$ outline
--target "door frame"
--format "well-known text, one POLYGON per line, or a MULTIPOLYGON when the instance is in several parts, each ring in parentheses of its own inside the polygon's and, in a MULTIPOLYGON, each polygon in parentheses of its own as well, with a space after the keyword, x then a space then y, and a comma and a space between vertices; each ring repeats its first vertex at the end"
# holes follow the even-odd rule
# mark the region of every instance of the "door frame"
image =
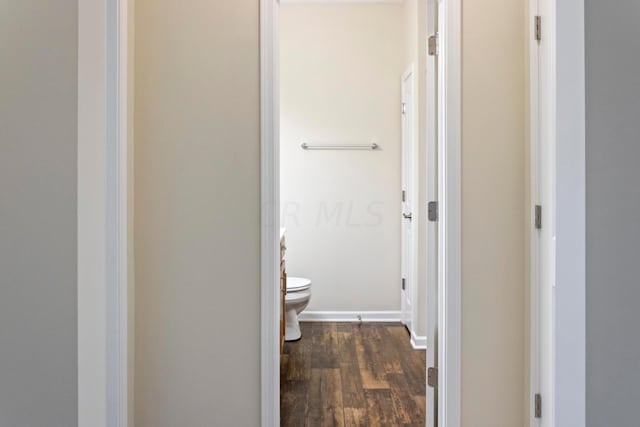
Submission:
MULTIPOLYGON (((441 10, 442 28, 440 46, 440 93, 444 94, 439 105, 439 126, 443 131, 437 145, 441 146, 438 159, 440 178, 439 182, 440 212, 438 225, 440 238, 438 247, 439 259, 438 303, 443 336, 439 348, 441 365, 438 374, 440 387, 439 408, 441 426, 459 427, 461 410, 461 244, 461 27, 462 23, 461 0, 447 0, 441 10)), ((278 336, 279 303, 277 298, 279 280, 277 267, 279 258, 278 240, 279 226, 279 78, 279 0, 260 0, 261 158, 261 199, 262 203, 261 244, 261 426, 266 427, 279 425, 280 419, 279 407, 280 385, 278 336)))
POLYGON ((462 220, 461 204, 462 188, 462 22, 462 0, 436 0, 431 6, 437 5, 438 39, 437 96, 437 146, 439 219, 437 224, 438 232, 437 302, 438 340, 438 427, 461 427, 461 345, 462 309, 461 304, 462 280, 461 276, 462 266, 461 254, 462 220))
POLYGON ((586 128, 585 5, 584 0, 559 1, 555 0, 529 0, 529 40, 530 80, 529 85, 530 107, 530 213, 531 217, 530 240, 530 360, 528 424, 532 426, 551 427, 567 425, 584 426, 586 422, 586 128), (545 250, 537 245, 537 231, 534 226, 534 205, 548 202, 548 208, 543 207, 543 223, 552 227, 554 246, 545 250), (549 51, 543 56, 538 55, 534 21, 536 15, 542 15, 542 37, 548 41, 549 51), (543 135, 548 135, 554 158, 539 158, 543 135), (534 418, 534 394, 542 392, 543 418, 534 418), (547 281, 542 280, 541 260, 543 256, 555 266, 547 281), (544 93, 539 90, 538 82, 541 66, 549 73, 550 81, 544 93), (551 174, 547 196, 540 187, 543 173, 551 174), (551 290, 551 300, 541 299, 541 286, 551 290), (541 114, 546 114, 550 129, 541 129, 541 114), (546 344, 542 338, 543 329, 547 327, 548 337, 546 344), (550 369, 541 368, 545 362, 550 369))
POLYGON ((279 173, 280 169, 279 142, 280 135, 279 40, 279 0, 260 0, 260 56, 261 178, 261 274, 260 278, 261 304, 261 427, 280 426, 280 359, 279 336, 281 304, 280 293, 280 248, 279 244, 280 216, 280 184, 279 173))
POLYGON ((133 181, 130 175, 129 114, 129 15, 131 3, 127 0, 81 0, 78 5, 78 146, 77 157, 78 179, 78 287, 77 292, 78 354, 78 427, 126 427, 133 414, 133 409, 128 407, 132 382, 131 350, 130 339, 133 333, 131 325, 129 267, 130 219, 129 186, 133 181))

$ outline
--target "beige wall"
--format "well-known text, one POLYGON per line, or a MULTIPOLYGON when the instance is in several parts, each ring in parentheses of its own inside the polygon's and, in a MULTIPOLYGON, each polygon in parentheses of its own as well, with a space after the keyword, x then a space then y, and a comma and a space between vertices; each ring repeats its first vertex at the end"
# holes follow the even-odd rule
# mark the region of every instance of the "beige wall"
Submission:
POLYGON ((523 23, 525 9, 522 3, 508 0, 490 0, 486 2, 463 1, 462 146, 462 216, 462 424, 467 427, 513 427, 523 424, 524 361, 525 299, 525 212, 523 200, 526 193, 525 166, 525 93, 526 85, 523 23))
POLYGON ((135 401, 136 427, 215 426, 255 427, 259 422, 259 262, 259 158, 259 2, 255 0, 214 1, 204 0, 137 0, 136 9, 135 149, 136 327, 135 401))
POLYGON ((287 270, 290 275, 310 278, 313 282, 313 295, 307 311, 371 311, 400 309, 400 288, 401 174, 400 81, 407 64, 404 59, 403 4, 282 4, 280 17, 281 55, 281 187, 282 222, 287 229, 287 270), (302 140, 318 143, 366 143, 374 139, 382 148, 376 151, 306 151, 299 148, 302 140))

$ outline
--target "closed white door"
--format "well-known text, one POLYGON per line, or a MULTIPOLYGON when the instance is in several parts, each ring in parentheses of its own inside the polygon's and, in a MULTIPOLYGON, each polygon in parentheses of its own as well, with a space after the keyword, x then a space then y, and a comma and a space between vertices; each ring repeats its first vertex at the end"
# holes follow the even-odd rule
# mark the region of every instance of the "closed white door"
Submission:
POLYGON ((402 255, 401 302, 402 320, 409 330, 413 331, 414 315, 413 311, 415 299, 415 229, 413 225, 414 201, 414 190, 415 186, 414 177, 415 168, 414 163, 415 156, 414 147, 414 109, 413 105, 414 97, 413 71, 411 69, 403 75, 401 84, 402 100, 402 196, 402 255))

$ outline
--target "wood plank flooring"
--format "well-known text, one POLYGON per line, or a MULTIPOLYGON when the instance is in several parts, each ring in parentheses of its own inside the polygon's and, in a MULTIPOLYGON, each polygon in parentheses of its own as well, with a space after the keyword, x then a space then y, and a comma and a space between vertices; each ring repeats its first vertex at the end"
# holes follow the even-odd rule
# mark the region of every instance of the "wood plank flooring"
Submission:
POLYGON ((287 427, 346 426, 384 427, 393 426, 425 426, 425 393, 426 389, 425 352, 412 349, 408 333, 404 325, 391 323, 367 323, 360 325, 353 323, 301 323, 303 338, 299 341, 285 343, 281 366, 281 426, 287 427))

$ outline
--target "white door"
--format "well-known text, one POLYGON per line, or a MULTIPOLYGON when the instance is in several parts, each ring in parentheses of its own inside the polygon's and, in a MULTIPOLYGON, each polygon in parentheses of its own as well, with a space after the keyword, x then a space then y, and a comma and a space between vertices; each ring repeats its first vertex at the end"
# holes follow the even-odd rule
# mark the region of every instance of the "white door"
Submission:
POLYGON ((401 85, 402 101, 401 113, 402 117, 402 211, 402 257, 401 300, 402 321, 412 333, 415 322, 413 306, 416 298, 414 294, 416 290, 415 246, 416 242, 415 229, 413 225, 415 190, 414 174, 416 170, 415 162, 414 101, 414 73, 411 67, 402 77, 401 85))

